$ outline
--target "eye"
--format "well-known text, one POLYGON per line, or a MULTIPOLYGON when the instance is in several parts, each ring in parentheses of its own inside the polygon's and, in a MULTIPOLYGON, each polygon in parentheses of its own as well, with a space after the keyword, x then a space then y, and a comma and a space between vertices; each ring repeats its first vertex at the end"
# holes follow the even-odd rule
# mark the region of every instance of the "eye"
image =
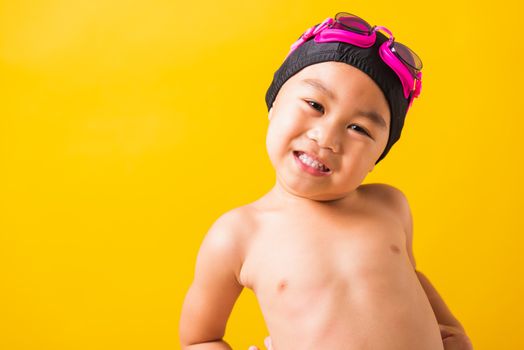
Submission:
POLYGON ((356 124, 352 124, 347 127, 358 132, 365 135, 370 136, 368 132, 363 128, 356 124))
POLYGON ((324 107, 318 103, 314 101, 306 101, 312 108, 318 111, 323 113, 324 111, 324 107))

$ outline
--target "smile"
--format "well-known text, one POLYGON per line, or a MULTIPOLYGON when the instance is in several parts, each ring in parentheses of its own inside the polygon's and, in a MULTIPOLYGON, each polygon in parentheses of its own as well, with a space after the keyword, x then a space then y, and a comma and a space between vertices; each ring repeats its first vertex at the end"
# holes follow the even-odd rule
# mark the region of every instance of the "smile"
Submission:
POLYGON ((312 158, 303 152, 299 151, 293 151, 294 159, 301 169, 313 175, 318 176, 327 176, 333 172, 323 164, 312 158))

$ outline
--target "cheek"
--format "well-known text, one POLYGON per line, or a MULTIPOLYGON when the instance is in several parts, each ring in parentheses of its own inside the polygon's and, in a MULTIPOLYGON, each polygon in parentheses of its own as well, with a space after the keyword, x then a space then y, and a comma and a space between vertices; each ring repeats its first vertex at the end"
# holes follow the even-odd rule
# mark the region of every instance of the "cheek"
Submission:
POLYGON ((266 140, 266 149, 270 159, 273 165, 275 165, 276 158, 280 152, 282 140, 282 138, 280 135, 280 131, 275 123, 271 122, 267 129, 266 140))
POLYGON ((367 145, 363 143, 354 143, 347 147, 348 150, 343 162, 342 167, 348 172, 352 172, 365 175, 368 173, 368 170, 378 157, 376 154, 379 150, 371 145, 367 145))
POLYGON ((280 115, 272 120, 268 127, 268 136, 272 141, 281 143, 286 142, 290 142, 294 138, 298 136, 303 132, 304 128, 304 123, 299 120, 299 118, 289 114, 283 114, 285 115, 280 115))
POLYGON ((294 141, 296 139, 300 136, 301 131, 297 124, 293 122, 293 118, 280 118, 278 119, 273 119, 268 126, 266 137, 266 149, 272 163, 275 165, 279 158, 283 157, 295 146, 294 141))

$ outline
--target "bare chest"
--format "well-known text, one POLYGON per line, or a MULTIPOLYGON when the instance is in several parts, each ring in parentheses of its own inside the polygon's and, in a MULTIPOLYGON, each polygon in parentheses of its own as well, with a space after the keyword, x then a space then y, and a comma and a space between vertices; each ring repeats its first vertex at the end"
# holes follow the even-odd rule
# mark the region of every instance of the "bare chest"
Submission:
POLYGON ((400 268, 404 269, 409 266, 405 243, 405 234, 400 223, 391 217, 371 215, 367 213, 360 213, 355 215, 314 217, 305 215, 277 215, 271 219, 266 219, 254 234, 247 250, 241 273, 241 281, 247 286, 263 294, 279 293, 285 290, 305 291, 324 290, 331 287, 339 289, 350 285, 352 280, 368 279, 371 283, 371 277, 389 276, 400 268))

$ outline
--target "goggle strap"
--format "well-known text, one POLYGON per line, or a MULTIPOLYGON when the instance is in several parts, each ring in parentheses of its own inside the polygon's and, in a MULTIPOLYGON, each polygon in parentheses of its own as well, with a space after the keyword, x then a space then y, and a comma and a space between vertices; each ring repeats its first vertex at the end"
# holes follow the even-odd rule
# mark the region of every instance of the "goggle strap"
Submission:
POLYGON ((326 18, 324 21, 317 25, 312 26, 312 27, 305 31, 302 35, 296 42, 291 45, 290 50, 287 56, 289 56, 294 50, 312 37, 326 28, 331 26, 334 21, 332 18, 326 18))

